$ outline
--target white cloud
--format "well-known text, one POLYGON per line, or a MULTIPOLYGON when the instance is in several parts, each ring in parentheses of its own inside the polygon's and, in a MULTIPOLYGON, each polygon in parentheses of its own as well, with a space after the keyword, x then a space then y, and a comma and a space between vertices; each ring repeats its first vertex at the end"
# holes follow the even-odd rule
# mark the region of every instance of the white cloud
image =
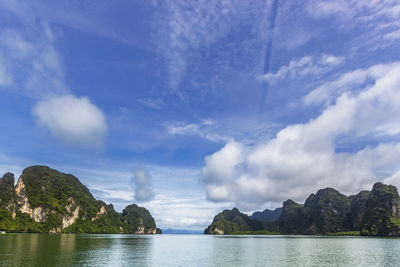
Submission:
POLYGON ((100 200, 110 199, 115 200, 120 200, 130 202, 132 202, 134 199, 133 193, 130 191, 122 190, 118 190, 107 188, 102 187, 104 186, 95 186, 97 185, 89 187, 91 190, 95 190, 101 193, 101 197, 100 200))
POLYGON ((391 40, 393 40, 400 39, 400 29, 398 30, 396 30, 388 33, 384 35, 385 38, 391 40))
POLYGON ((283 66, 275 73, 267 73, 263 76, 265 80, 270 83, 274 83, 280 80, 289 79, 295 80, 300 79, 308 75, 318 75, 326 72, 330 70, 334 67, 343 63, 344 61, 344 57, 335 56, 331 55, 323 55, 319 57, 311 56, 306 56, 299 59, 295 59, 290 61, 288 65, 283 66))
MULTIPOLYGON (((267 42, 271 12, 271 3, 239 1, 216 1, 206 2, 202 1, 192 2, 173 1, 166 3, 157 3, 158 8, 162 6, 162 13, 153 21, 156 33, 155 46, 167 58, 166 62, 168 86, 181 97, 186 97, 180 86, 185 77, 187 71, 194 62, 198 62, 199 57, 203 48, 223 50, 221 44, 226 43, 224 39, 241 27, 245 26, 247 30, 252 32, 246 39, 231 40, 237 44, 226 48, 237 50, 226 57, 225 51, 220 51, 214 55, 220 59, 214 63, 219 65, 214 71, 225 71, 238 60, 232 56, 243 56, 247 64, 241 64, 241 70, 249 67, 252 72, 254 67, 258 72, 262 70, 267 42)), ((195 70, 191 70, 191 80, 195 70)))
POLYGON ((322 1, 316 0, 310 0, 312 1, 307 1, 306 8, 309 14, 315 18, 335 18, 341 22, 340 27, 345 30, 357 27, 361 27, 366 29, 366 33, 361 35, 361 39, 357 40, 357 45, 367 45, 370 49, 374 49, 384 47, 388 45, 392 42, 398 40, 400 27, 399 21, 400 19, 400 5, 399 1, 393 0, 382 1, 380 0, 368 1, 346 0, 326 0, 322 1), (386 42, 383 41, 384 38, 386 42))
MULTIPOLYGON (((154 191, 154 198, 147 202, 139 205, 144 207, 149 210, 156 221, 158 227, 164 228, 193 229, 197 230, 206 228, 211 222, 213 216, 223 209, 232 207, 232 203, 214 203, 207 201, 201 188, 200 171, 196 168, 185 168, 155 165, 146 165, 141 167, 151 173, 152 183, 152 187, 154 191)), ((134 192, 128 190, 132 184, 132 173, 131 169, 141 170, 129 164, 118 162, 102 162, 101 165, 84 168, 73 166, 64 166, 56 169, 76 175, 92 192, 96 199, 100 199, 108 203, 112 203, 117 211, 121 211, 126 206, 135 202, 134 192)), ((142 183, 148 181, 145 175, 139 175, 138 180, 142 183)), ((87 158, 82 160, 86 162, 87 158)))
POLYGON ((207 118, 209 119, 203 119, 201 123, 203 125, 213 125, 217 123, 217 121, 213 119, 207 118))
POLYGON ((307 104, 320 104, 325 102, 329 103, 345 92, 350 91, 354 93, 358 92, 365 87, 367 83, 372 85, 375 80, 395 67, 399 66, 398 62, 388 64, 381 64, 375 65, 369 68, 364 69, 360 69, 342 74, 338 79, 325 83, 312 91, 305 96, 304 101, 307 104))
POLYGON ((188 124, 174 125, 168 125, 167 128, 168 133, 174 135, 178 135, 176 134, 183 135, 195 135, 199 134, 199 130, 200 126, 196 124, 192 123, 188 124))
POLYGON ((61 57, 57 52, 54 44, 56 37, 53 30, 47 21, 37 18, 31 8, 25 3, 21 1, 4 1, 0 10, 0 14, 8 18, 0 31, 0 86, 20 91, 25 95, 39 101, 34 106, 32 113, 40 124, 48 128, 53 135, 67 144, 91 147, 100 147, 107 132, 107 127, 103 112, 86 98, 79 98, 70 93, 70 89, 65 83, 65 76, 61 57), (18 23, 11 23, 18 20, 18 23))
POLYGON ((139 102, 153 109, 160 110, 165 103, 160 98, 157 98, 153 99, 145 99, 139 100, 139 102))
POLYGON ((134 187, 135 192, 134 197, 136 201, 143 202, 152 200, 154 197, 154 193, 152 187, 152 177, 146 170, 141 168, 142 169, 136 169, 134 173, 134 175, 131 181, 131 182, 134 187))
POLYGON ((267 202, 276 202, 291 198, 302 202, 310 194, 323 187, 333 187, 345 193, 355 193, 362 189, 368 189, 376 181, 389 176, 400 169, 400 143, 398 139, 400 132, 400 75, 400 67, 397 63, 386 68, 384 72, 377 71, 373 85, 366 85, 356 93, 344 92, 317 117, 306 123, 290 125, 278 132, 276 137, 267 142, 236 149, 242 145, 235 143, 230 143, 214 154, 206 158, 203 174, 205 179, 208 198, 214 201, 235 201, 238 206, 248 210, 257 208, 267 202), (355 139, 362 137, 372 138, 377 146, 367 146, 355 152, 336 152, 337 143, 343 136, 355 139))
POLYGON ((53 136, 68 144, 75 145, 81 145, 91 147, 100 147, 107 132, 107 124, 103 113, 98 107, 91 103, 87 97, 78 98, 72 95, 65 95, 63 96, 57 96, 46 99, 39 102, 35 105, 32 112, 39 124, 47 128, 53 136))
MULTIPOLYGON (((32 97, 41 98, 53 94, 63 94, 70 91, 64 83, 64 73, 60 58, 54 47, 54 37, 49 24, 43 20, 40 23, 22 20, 24 27, 17 29, 5 26, 0 32, 0 50, 4 56, 2 58, 3 62, 8 66, 8 71, 16 76, 21 77, 13 83, 13 87, 23 91, 26 94, 32 97)), ((23 14, 18 14, 16 18, 20 18, 23 14)))
POLYGON ((168 195, 164 194, 156 195, 154 200, 146 204, 146 208, 148 208, 156 219, 157 227, 166 228, 182 229, 201 230, 205 229, 211 222, 214 216, 223 209, 230 208, 231 204, 223 203, 209 203, 201 194, 201 192, 189 192, 185 195, 168 195))
POLYGON ((217 123, 215 120, 207 118, 209 119, 204 119, 199 123, 190 123, 180 122, 168 123, 166 126, 167 132, 172 135, 179 135, 198 136, 204 138, 213 142, 227 142, 233 139, 222 135, 218 133, 216 127, 217 123))
POLYGON ((399 170, 389 177, 385 178, 383 182, 387 184, 390 184, 395 185, 399 190, 400 186, 400 170, 399 170))
POLYGON ((211 181, 218 184, 222 183, 225 181, 229 181, 234 174, 235 167, 243 161, 243 148, 241 144, 236 142, 232 142, 227 144, 219 151, 205 158, 205 166, 202 170, 205 181, 211 181))
POLYGON ((6 49, 10 56, 13 58, 19 59, 29 57, 27 56, 32 56, 32 54, 36 49, 35 45, 27 41, 18 33, 16 31, 9 28, 7 28, 2 31, 1 35, 2 44, 6 49))

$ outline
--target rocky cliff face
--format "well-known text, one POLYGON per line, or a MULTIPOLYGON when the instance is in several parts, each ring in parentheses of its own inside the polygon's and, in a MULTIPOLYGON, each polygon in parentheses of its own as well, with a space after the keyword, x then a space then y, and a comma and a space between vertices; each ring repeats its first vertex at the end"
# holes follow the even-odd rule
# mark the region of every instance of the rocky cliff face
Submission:
POLYGON ((47 212, 40 206, 33 209, 32 208, 29 203, 29 200, 26 193, 25 185, 22 178, 23 177, 19 178, 19 179, 15 188, 16 204, 17 209, 22 213, 27 214, 36 222, 42 222, 46 221, 47 217, 47 212))
POLYGON ((281 214, 282 210, 282 208, 277 208, 274 210, 265 209, 264 211, 260 212, 254 212, 251 217, 253 219, 259 220, 262 221, 272 222, 279 218, 281 214))
POLYGON ((264 227, 263 222, 256 220, 251 219, 248 215, 241 213, 236 207, 231 210, 225 210, 215 216, 213 221, 204 232, 206 234, 215 234, 219 235, 224 234, 228 234, 243 231, 247 231, 262 230, 264 227))
POLYGON ((100 212, 97 212, 95 217, 92 218, 92 221, 94 221, 100 218, 103 214, 107 214, 107 212, 105 206, 101 206, 100 210, 98 211, 100 212))
POLYGON ((11 173, 7 173, 1 178, 0 179, 0 208, 1 208, 9 210, 13 208, 14 198, 15 198, 13 190, 14 188, 14 175, 11 173))
MULTIPOLYGON (((274 231, 278 231, 283 234, 327 234, 331 233, 361 231, 362 235, 385 236, 400 236, 400 198, 396 187, 379 183, 375 183, 371 192, 367 191, 362 191, 356 195, 347 197, 334 189, 330 188, 322 189, 315 194, 311 194, 307 199, 303 205, 290 200, 284 201, 282 211, 278 219, 270 224, 261 224, 262 230, 274 231)), ((259 221, 246 217, 247 215, 241 213, 236 209, 230 210, 226 210, 216 216, 213 222, 205 231, 206 234, 225 234, 234 232, 259 230, 260 226, 259 221)))
POLYGON ((400 198, 396 187, 380 183, 376 183, 374 186, 366 203, 365 210, 362 220, 362 233, 365 235, 392 236, 400 236, 400 198))
POLYGON ((136 209, 130 209, 129 215, 122 219, 122 214, 115 212, 113 205, 107 205, 103 202, 95 200, 86 187, 74 176, 62 173, 44 166, 33 166, 25 169, 14 188, 14 176, 9 173, 0 178, 0 230, 16 232, 37 232, 58 233, 62 232, 111 233, 127 233, 149 234, 158 233, 153 218, 146 209, 134 205, 136 209), (138 223, 132 224, 133 220, 138 223))
POLYGON ((125 224, 124 231, 124 233, 145 234, 150 234, 157 233, 156 226, 154 219, 150 214, 148 210, 144 208, 138 206, 134 204, 130 204, 124 209, 122 213, 122 220, 125 224))
POLYGON ((361 226, 360 218, 363 216, 366 201, 369 195, 369 191, 363 191, 354 196, 347 197, 336 190, 331 188, 320 189, 316 194, 311 194, 306 200, 304 205, 284 203, 284 207, 281 216, 277 221, 280 233, 291 234, 322 234, 355 231, 359 231, 361 226))

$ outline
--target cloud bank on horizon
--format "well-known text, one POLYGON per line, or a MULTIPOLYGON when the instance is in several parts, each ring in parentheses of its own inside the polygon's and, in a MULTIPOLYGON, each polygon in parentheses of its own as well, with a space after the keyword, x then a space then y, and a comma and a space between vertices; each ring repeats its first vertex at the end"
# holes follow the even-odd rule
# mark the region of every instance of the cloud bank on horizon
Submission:
POLYGON ((384 181, 400 186, 400 53, 400 2, 393 0, 358 1, 354 0, 260 1, 199 1, 193 2, 171 1, 77 1, 59 2, 47 0, 24 1, 14 0, 0 0, 0 117, 5 129, 0 130, 0 172, 21 171, 23 167, 33 164, 46 164, 75 174, 89 187, 95 196, 114 204, 117 209, 138 200, 148 207, 161 227, 198 229, 206 226, 213 215, 221 209, 236 206, 246 211, 276 207, 289 198, 302 202, 309 194, 322 187, 333 187, 350 194, 369 188, 374 181, 384 181))

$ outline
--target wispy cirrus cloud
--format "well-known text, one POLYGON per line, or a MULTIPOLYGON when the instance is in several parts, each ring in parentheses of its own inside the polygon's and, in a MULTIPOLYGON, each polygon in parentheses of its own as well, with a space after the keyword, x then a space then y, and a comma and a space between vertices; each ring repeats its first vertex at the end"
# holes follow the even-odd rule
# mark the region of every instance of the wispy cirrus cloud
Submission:
POLYGON ((165 105, 164 101, 160 98, 157 98, 153 99, 143 99, 139 100, 139 102, 148 107, 156 110, 160 110, 165 105))
POLYGON ((304 102, 307 104, 320 104, 322 103, 331 104, 331 102, 345 92, 357 93, 364 88, 367 84, 372 85, 376 79, 380 77, 395 67, 400 65, 397 61, 393 63, 385 64, 380 64, 374 65, 368 68, 359 69, 341 74, 338 78, 332 81, 326 82, 309 92, 304 98, 304 102))
POLYGON ((344 57, 331 55, 324 55, 320 56, 306 56, 299 59, 294 59, 289 62, 289 64, 283 66, 275 73, 266 73, 263 78, 269 83, 275 83, 278 81, 285 79, 298 80, 308 75, 320 75, 343 63, 345 59, 344 57))
POLYGON ((212 119, 204 119, 199 123, 195 123, 175 122, 166 124, 166 129, 169 134, 174 135, 179 135, 198 136, 204 138, 213 142, 226 142, 233 139, 229 137, 221 135, 218 130, 214 128, 214 125, 218 123, 212 119))
POLYGON ((230 76, 234 78, 239 70, 244 74, 254 77, 262 74, 264 66, 264 59, 271 30, 271 17, 275 16, 272 2, 259 0, 250 2, 244 1, 201 1, 193 2, 171 1, 126 2, 121 0, 109 2, 97 5, 90 1, 70 1, 66 4, 45 0, 41 0, 34 4, 26 3, 28 7, 41 17, 47 20, 118 41, 143 49, 162 56, 160 60, 164 85, 170 92, 182 98, 191 98, 197 91, 201 96, 218 89, 223 80, 221 77, 230 76), (235 35, 239 32, 246 32, 251 33, 245 38, 239 38, 235 35), (207 66, 210 70, 204 73, 203 66, 207 66), (204 76, 210 76, 205 83, 204 76), (140 25, 141 27, 131 26, 140 25))
POLYGON ((360 1, 354 0, 348 1, 344 0, 336 1, 331 0, 319 1, 314 0, 312 1, 307 1, 306 8, 309 14, 313 17, 318 19, 323 18, 336 18, 343 29, 349 29, 358 27, 362 27, 367 30, 360 37, 363 41, 362 43, 358 42, 358 45, 369 45, 373 49, 381 48, 389 45, 393 42, 398 40, 400 36, 398 34, 400 27, 400 4, 397 0, 382 1, 384 0, 370 1, 360 1), (382 38, 386 39, 386 42, 382 42, 382 38))
POLYGON ((267 39, 270 33, 267 26, 270 22, 271 10, 271 2, 257 1, 250 3, 242 1, 214 1, 182 2, 156 3, 161 8, 162 16, 154 20, 156 31, 157 48, 166 58, 166 65, 168 86, 182 97, 185 97, 185 92, 181 86, 190 69, 191 86, 201 85, 200 89, 204 90, 217 80, 219 75, 228 75, 236 72, 239 65, 242 72, 251 72, 254 76, 263 70, 267 39), (214 81, 204 85, 201 81, 203 74, 194 71, 206 63, 210 69, 210 74, 215 73, 212 78, 214 81), (252 33, 245 39, 238 39, 233 36, 235 31, 245 31, 252 33), (206 49, 213 52, 208 55, 203 53, 206 49), (247 63, 242 64, 243 60, 247 63))

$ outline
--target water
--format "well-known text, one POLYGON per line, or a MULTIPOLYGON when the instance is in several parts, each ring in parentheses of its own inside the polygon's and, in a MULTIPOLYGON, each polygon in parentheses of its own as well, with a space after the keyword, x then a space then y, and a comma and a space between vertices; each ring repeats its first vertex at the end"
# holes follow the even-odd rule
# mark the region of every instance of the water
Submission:
POLYGON ((147 236, 133 235, 76 235, 72 234, 56 235, 24 234, 9 234, 0 236, 0 266, 242 266, 398 266, 400 261, 400 239, 355 237, 321 237, 299 236, 215 236, 193 235, 151 235, 147 236))

